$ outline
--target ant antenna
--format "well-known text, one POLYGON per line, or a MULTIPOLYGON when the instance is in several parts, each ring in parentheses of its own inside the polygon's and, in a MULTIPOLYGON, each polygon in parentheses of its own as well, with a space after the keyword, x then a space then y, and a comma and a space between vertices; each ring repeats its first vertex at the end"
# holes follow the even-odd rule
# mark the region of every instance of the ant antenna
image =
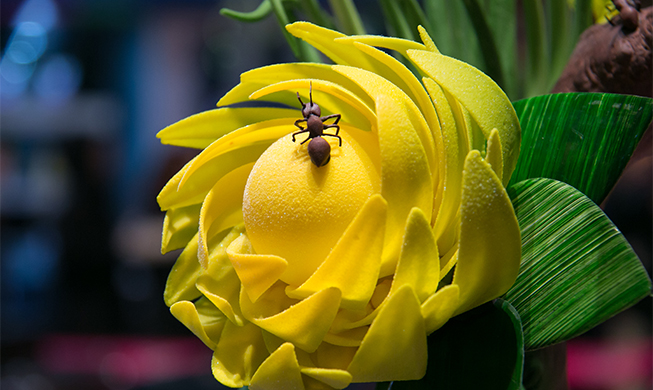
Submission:
POLYGON ((313 105, 312 98, 312 81, 310 81, 309 84, 310 85, 309 90, 310 105, 312 106, 313 105))

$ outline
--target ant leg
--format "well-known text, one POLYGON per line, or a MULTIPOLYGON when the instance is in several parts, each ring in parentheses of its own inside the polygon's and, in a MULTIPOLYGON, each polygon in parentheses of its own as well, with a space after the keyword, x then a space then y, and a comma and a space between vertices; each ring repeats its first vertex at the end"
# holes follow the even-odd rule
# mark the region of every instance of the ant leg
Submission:
POLYGON ((295 121, 294 125, 300 129, 302 130, 306 130, 301 126, 299 124, 300 122, 304 122, 308 120, 306 119, 299 119, 295 121))
POLYGON ((299 144, 302 145, 311 139, 310 134, 309 137, 299 144))
POLYGON ((329 136, 334 137, 339 139, 339 146, 342 146, 342 138, 340 136, 332 134, 324 133, 323 132, 322 136, 329 136))
POLYGON ((313 105, 312 98, 312 81, 310 81, 309 84, 310 85, 309 90, 309 95, 311 107, 313 105))
POLYGON ((339 125, 335 124, 326 125, 325 124, 324 129, 331 128, 335 128, 336 130, 335 136, 336 134, 336 137, 339 133, 340 128, 339 125))
POLYGON ((331 115, 320 117, 321 121, 323 122, 331 118, 336 118, 336 119, 333 124, 334 125, 338 123, 341 118, 341 114, 331 114, 331 115))
POLYGON ((300 96, 298 91, 297 93, 297 97, 303 109, 304 105, 304 104, 300 96))
MULTIPOLYGON (((308 132, 308 130, 307 129, 303 129, 303 130, 292 134, 292 141, 295 142, 295 139, 296 135, 297 135, 308 132)), ((302 143, 303 145, 303 142, 302 143)))

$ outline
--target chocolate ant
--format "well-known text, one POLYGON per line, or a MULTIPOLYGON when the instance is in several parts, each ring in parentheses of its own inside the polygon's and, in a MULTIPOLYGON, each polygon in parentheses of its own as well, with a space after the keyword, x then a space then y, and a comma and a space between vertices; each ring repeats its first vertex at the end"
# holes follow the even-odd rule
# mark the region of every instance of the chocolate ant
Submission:
POLYGON ((328 142, 321 137, 328 136, 339 138, 339 146, 342 146, 342 138, 338 135, 340 128, 337 124, 341 118, 341 114, 334 114, 321 117, 321 110, 318 104, 312 102, 312 83, 310 83, 309 96, 310 100, 309 103, 304 103, 297 91, 297 97, 302 107, 302 114, 305 118, 296 120, 294 124, 301 130, 292 134, 292 141, 295 142, 296 135, 308 132, 309 134, 307 139, 301 142, 301 145, 310 140, 308 147, 308 152, 311 159, 314 164, 319 167, 326 165, 330 160, 330 146, 328 142), (336 134, 328 134, 323 131, 328 128, 336 128, 336 134), (325 124, 323 122, 331 118, 336 118, 333 124, 325 124), (305 128, 298 123, 307 122, 307 127, 305 128))

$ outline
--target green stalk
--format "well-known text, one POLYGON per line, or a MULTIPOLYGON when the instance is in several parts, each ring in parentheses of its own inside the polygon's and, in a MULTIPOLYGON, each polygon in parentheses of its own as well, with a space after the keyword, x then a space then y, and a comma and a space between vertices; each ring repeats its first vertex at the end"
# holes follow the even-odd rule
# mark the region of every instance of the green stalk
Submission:
POLYGON ((528 66, 526 92, 527 96, 533 96, 547 92, 548 72, 548 64, 545 31, 545 23, 542 0, 523 0, 523 8, 525 13, 528 57, 528 66))
POLYGON ((569 20, 569 14, 567 4, 567 0, 549 0, 549 18, 551 50, 551 67, 550 82, 555 82, 562 72, 570 56, 573 42, 569 38, 571 31, 569 20))
POLYGON ((263 0, 259 6, 253 11, 249 12, 241 12, 225 8, 220 9, 220 14, 242 22, 256 22, 261 20, 268 16, 272 11, 272 6, 269 0, 263 0))
POLYGON ((381 0, 382 9, 384 13, 386 21, 394 31, 394 35, 398 37, 414 40, 415 36, 411 29, 407 19, 406 18, 398 1, 394 0, 381 0))
POLYGON ((463 0, 464 4, 477 36, 483 58, 485 63, 488 76, 492 78, 500 87, 505 88, 500 56, 492 33, 485 17, 484 11, 481 8, 477 0, 463 0))
POLYGON ((320 6, 317 0, 305 0, 300 3, 310 17, 312 21, 319 25, 330 29, 334 29, 334 25, 329 17, 320 6))
POLYGON ((329 2, 332 10, 336 18, 337 23, 341 29, 342 32, 348 35, 363 35, 366 33, 362 22, 353 0, 330 0, 329 2))
POLYGON ((426 17, 424 11, 417 0, 404 0, 404 7, 407 16, 410 20, 410 24, 413 32, 417 31, 417 26, 420 25, 426 29, 429 34, 433 34, 433 30, 430 21, 426 17))

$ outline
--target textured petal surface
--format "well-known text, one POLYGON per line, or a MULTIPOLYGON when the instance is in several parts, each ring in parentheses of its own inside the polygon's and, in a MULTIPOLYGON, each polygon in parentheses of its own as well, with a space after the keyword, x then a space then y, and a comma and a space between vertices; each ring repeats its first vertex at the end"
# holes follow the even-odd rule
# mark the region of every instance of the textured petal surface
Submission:
POLYGON ((199 218, 199 211, 202 204, 198 204, 185 207, 172 209, 166 212, 163 226, 161 252, 164 253, 177 249, 182 248, 187 245, 191 238, 197 233, 199 218))
POLYGON ((330 287, 337 287, 342 293, 342 307, 354 310, 364 308, 374 291, 379 272, 387 212, 387 202, 379 195, 373 195, 365 204, 347 228, 338 242, 322 264, 308 280, 296 289, 290 289, 287 294, 292 297, 303 298, 330 287))
POLYGON ((421 310, 425 323, 425 327, 428 335, 443 326, 453 315, 459 304, 459 288, 456 284, 445 286, 427 299, 421 306, 421 310))
POLYGON ((211 364, 214 377, 222 383, 230 387, 240 387, 249 385, 255 372, 263 361, 269 356, 263 340, 260 328, 250 323, 246 323, 242 326, 238 326, 228 321, 223 330, 222 336, 214 352, 211 364))
POLYGON ((521 252, 520 230, 509 198, 501 183, 490 167, 481 157, 479 151, 471 151, 467 157, 463 173, 463 187, 458 261, 452 282, 460 287, 460 306, 456 311, 456 315, 497 297, 506 292, 515 281, 519 271, 521 252))
POLYGON ((170 307, 171 314, 182 323, 213 351, 216 347, 216 342, 209 337, 203 325, 195 305, 189 301, 178 301, 170 307))
POLYGON ((435 292, 440 278, 440 270, 438 250, 429 222, 423 212, 417 208, 412 208, 406 223, 404 239, 397 267, 389 296, 393 295, 398 289, 405 285, 410 285, 417 296, 420 302, 424 301, 427 297, 435 292))
POLYGON ((263 362, 253 376, 249 389, 254 390, 303 390, 304 386, 302 380, 300 368, 295 352, 293 344, 289 343, 284 343, 263 362))
POLYGON ((469 112, 484 134, 487 139, 492 129, 497 128, 501 136, 504 168, 505 185, 516 165, 521 137, 519 122, 514 109, 511 103, 505 94, 494 81, 477 69, 465 63, 446 56, 427 51, 416 51, 410 50, 408 54, 409 58, 424 72, 446 90, 456 97, 469 112))
POLYGON ((163 144, 190 147, 203 149, 219 138, 232 131, 251 124, 278 118, 293 118, 297 116, 297 111, 288 108, 248 107, 241 108, 223 108, 205 111, 191 116, 175 123, 160 131, 157 135, 163 144))
POLYGON ((164 293, 164 300, 167 306, 171 306, 176 302, 184 300, 193 300, 197 298, 201 295, 195 286, 195 284, 202 271, 200 264, 197 257, 198 243, 198 235, 196 234, 179 256, 171 270, 168 276, 164 293))
POLYGON ((503 164, 501 146, 501 142, 498 130, 497 129, 493 129, 487 142, 486 153, 485 161, 490 165, 497 176, 502 181, 503 168, 503 164))
MULTIPOLYGON (((269 332, 283 339, 291 342, 306 352, 314 352, 318 347, 327 333, 339 308, 340 300, 340 291, 335 288, 329 288, 316 293, 309 297, 291 306, 278 314, 264 318, 251 318, 252 322, 269 332)), ((245 302, 248 297, 241 297, 242 306, 244 311, 250 311, 254 316, 256 310, 249 302, 245 302)))
POLYGON ((200 212, 199 227, 199 246, 198 257, 201 264, 206 268, 209 254, 208 241, 211 236, 235 225, 242 223, 242 204, 243 192, 250 172, 254 164, 250 163, 235 169, 227 174, 217 181, 205 199, 200 212), (217 219, 218 222, 214 224, 217 219))
POLYGON ((367 334, 347 370, 351 373, 354 382, 375 382, 397 380, 413 380, 421 378, 425 373, 427 361, 427 351, 426 334, 418 300, 410 286, 404 285, 388 301, 372 324, 367 334), (387 335, 394 335, 390 339, 387 335))
POLYGON ((351 383, 352 379, 351 374, 344 370, 319 368, 313 367, 301 367, 301 373, 317 380, 328 385, 329 386, 336 389, 343 389, 351 383))

